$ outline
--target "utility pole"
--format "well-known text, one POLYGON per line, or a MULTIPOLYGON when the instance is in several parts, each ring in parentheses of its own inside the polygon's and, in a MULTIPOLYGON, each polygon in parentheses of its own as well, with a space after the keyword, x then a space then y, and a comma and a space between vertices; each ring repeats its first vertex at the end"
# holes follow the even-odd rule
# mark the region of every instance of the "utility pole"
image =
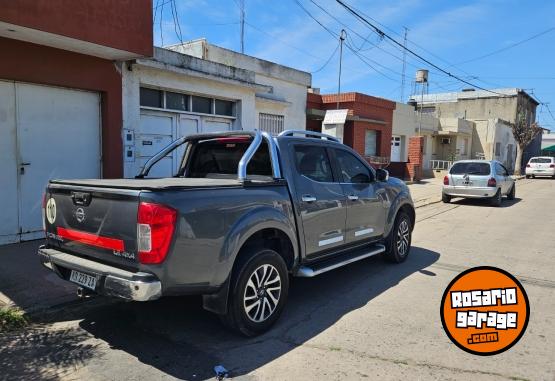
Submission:
POLYGON ((342 60, 342 53, 343 41, 344 41, 346 37, 346 33, 345 29, 342 29, 340 33, 339 39, 340 45, 339 67, 338 85, 337 102, 336 109, 339 109, 340 103, 341 81, 342 60))
POLYGON ((240 35, 241 53, 244 53, 244 34, 245 14, 245 2, 244 0, 240 0, 240 35))
POLYGON ((403 49, 403 61, 402 70, 401 87, 401 91, 400 102, 403 103, 404 101, 405 78, 406 66, 406 56, 407 50, 406 52, 407 38, 408 28, 404 27, 405 32, 404 33, 404 40, 403 45, 405 49, 403 49))

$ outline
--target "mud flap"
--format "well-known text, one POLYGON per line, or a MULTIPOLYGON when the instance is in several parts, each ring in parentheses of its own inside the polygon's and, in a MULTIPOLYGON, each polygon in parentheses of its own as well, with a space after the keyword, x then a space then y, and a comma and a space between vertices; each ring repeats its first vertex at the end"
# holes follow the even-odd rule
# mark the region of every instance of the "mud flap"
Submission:
POLYGON ((217 293, 211 294, 203 295, 203 308, 211 312, 221 315, 227 314, 229 292, 230 278, 229 276, 228 278, 221 287, 217 293))

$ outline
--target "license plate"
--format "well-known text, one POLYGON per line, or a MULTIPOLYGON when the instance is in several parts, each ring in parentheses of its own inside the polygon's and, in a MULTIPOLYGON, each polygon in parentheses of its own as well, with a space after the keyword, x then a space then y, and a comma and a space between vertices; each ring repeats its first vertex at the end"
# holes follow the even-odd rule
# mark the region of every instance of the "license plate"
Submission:
POLYGON ((70 281, 71 281, 89 289, 94 290, 95 290, 96 284, 96 277, 78 271, 72 270, 70 276, 70 281))

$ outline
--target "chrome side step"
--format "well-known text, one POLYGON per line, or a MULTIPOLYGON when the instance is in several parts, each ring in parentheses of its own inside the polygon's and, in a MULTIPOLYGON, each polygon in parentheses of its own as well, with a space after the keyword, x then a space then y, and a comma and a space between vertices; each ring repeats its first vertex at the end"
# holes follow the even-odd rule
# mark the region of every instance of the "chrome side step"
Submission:
POLYGON ((381 244, 378 244, 373 246, 371 250, 355 256, 341 256, 338 258, 334 258, 326 260, 321 263, 317 263, 312 266, 314 267, 305 266, 301 266, 296 272, 295 276, 300 277, 314 277, 323 273, 346 265, 384 252, 386 250, 385 246, 381 244))

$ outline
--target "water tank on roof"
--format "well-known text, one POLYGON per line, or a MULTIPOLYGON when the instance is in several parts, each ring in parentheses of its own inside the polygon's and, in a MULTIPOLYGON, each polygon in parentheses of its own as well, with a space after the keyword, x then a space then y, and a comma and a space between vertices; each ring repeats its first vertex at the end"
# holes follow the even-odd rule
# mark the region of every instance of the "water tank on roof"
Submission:
POLYGON ((416 77, 415 81, 418 83, 427 83, 428 81, 428 75, 429 71, 425 69, 420 69, 416 71, 416 77))

